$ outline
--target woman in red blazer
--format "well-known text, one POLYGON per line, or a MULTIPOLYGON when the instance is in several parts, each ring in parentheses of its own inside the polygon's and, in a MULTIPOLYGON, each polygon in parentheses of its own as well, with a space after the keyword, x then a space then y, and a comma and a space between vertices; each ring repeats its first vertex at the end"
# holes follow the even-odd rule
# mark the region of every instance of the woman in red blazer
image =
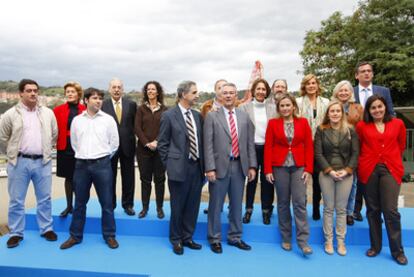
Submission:
POLYGON ((73 195, 73 191, 72 182, 75 164, 74 152, 71 146, 70 139, 70 129, 71 123, 74 117, 82 112, 86 109, 85 106, 79 103, 83 93, 82 87, 77 82, 69 82, 64 85, 64 94, 66 98, 66 103, 58 106, 53 110, 56 118, 58 127, 57 152, 57 168, 56 175, 65 178, 65 191, 67 203, 65 210, 61 212, 60 216, 65 217, 70 213, 72 213, 73 207, 72 203, 73 195))
POLYGON ((292 249, 291 241, 292 237, 292 228, 290 208, 290 199, 292 199, 296 228, 296 240, 304 255, 308 255, 312 254, 312 250, 308 243, 309 235, 309 226, 307 221, 306 200, 306 185, 309 184, 312 178, 313 166, 313 148, 312 133, 308 121, 304 118, 297 118, 298 107, 295 99, 291 94, 286 94, 282 96, 277 105, 278 118, 269 120, 266 132, 264 151, 264 170, 267 180, 275 185, 278 199, 277 203, 279 228, 282 238, 282 249, 289 251, 292 249))
POLYGON ((367 209, 367 217, 369 225, 371 246, 365 254, 369 257, 374 257, 379 254, 382 248, 382 234, 381 213, 383 214, 388 237, 391 254, 398 264, 405 265, 409 262, 404 254, 401 238, 401 227, 400 216, 397 205, 401 182, 404 171, 402 160, 402 155, 406 145, 406 129, 402 121, 389 115, 385 99, 377 95, 373 95, 367 100, 364 112, 364 120, 359 122, 356 128, 360 141, 360 152, 358 170, 358 179, 364 186, 364 191, 367 209))

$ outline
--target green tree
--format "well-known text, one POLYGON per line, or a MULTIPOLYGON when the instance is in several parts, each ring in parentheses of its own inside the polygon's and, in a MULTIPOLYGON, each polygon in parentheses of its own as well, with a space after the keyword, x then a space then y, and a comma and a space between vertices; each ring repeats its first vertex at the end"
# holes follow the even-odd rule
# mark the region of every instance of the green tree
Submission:
POLYGON ((313 73, 318 75, 329 94, 336 83, 344 79, 354 81, 354 67, 360 61, 370 61, 374 65, 375 77, 375 83, 389 87, 392 92, 392 96, 396 105, 405 106, 414 104, 414 98, 409 94, 414 86, 414 0, 364 0, 359 3, 357 10, 350 16, 343 16, 340 12, 336 12, 327 19, 321 22, 321 27, 318 31, 311 30, 306 33, 304 46, 300 54, 302 58, 305 73, 313 73))

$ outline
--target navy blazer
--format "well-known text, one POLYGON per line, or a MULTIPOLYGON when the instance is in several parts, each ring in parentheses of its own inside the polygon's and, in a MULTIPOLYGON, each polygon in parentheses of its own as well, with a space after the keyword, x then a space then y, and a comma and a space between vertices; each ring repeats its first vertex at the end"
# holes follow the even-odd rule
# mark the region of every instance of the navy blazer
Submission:
POLYGON ((136 141, 134 129, 135 127, 135 117, 137 106, 135 102, 130 100, 123 97, 122 100, 122 115, 121 124, 119 124, 111 98, 103 101, 102 110, 106 113, 112 116, 116 120, 120 140, 120 144, 119 149, 126 157, 134 157, 135 153, 136 141))
MULTIPOLYGON (((394 115, 395 115, 394 109, 393 108, 393 104, 390 91, 389 88, 384 87, 375 85, 372 85, 373 93, 374 94, 381 96, 385 99, 387 106, 387 107, 389 114, 394 115)), ((359 86, 355 86, 357 87, 354 87, 354 94, 356 102, 356 103, 360 103, 359 92, 359 86)))
MULTIPOLYGON (((188 174, 189 147, 189 141, 188 134, 184 118, 178 104, 177 106, 164 112, 161 117, 160 128, 157 148, 162 161, 168 175, 168 179, 173 181, 184 182, 188 174)), ((203 143, 203 125, 202 118, 200 113, 191 109, 196 124, 198 143, 198 149, 200 165, 200 173, 202 180, 204 175, 204 167, 203 160, 204 162, 203 143)))

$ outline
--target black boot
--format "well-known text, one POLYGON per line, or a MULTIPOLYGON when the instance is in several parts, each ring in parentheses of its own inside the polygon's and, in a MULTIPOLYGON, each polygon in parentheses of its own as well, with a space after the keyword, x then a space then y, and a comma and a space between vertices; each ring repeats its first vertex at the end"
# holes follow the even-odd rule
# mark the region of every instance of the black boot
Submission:
POLYGON ((65 180, 65 191, 67 203, 67 205, 66 209, 61 212, 60 217, 67 217, 68 214, 72 213, 73 209, 72 200, 73 202, 73 191, 72 180, 66 179, 65 180))

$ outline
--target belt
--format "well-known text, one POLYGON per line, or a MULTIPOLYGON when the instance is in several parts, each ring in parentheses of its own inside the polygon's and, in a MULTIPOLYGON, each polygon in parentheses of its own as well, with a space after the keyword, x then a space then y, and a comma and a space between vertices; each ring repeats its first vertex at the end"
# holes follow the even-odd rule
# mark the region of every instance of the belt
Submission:
POLYGON ((20 152, 18 153, 18 157, 20 157, 32 159, 35 160, 44 158, 43 157, 43 155, 29 154, 24 154, 20 152))
POLYGON ((240 160, 240 156, 236 157, 234 157, 230 156, 229 160, 231 161, 235 161, 240 160))
POLYGON ((91 163, 95 163, 105 159, 110 156, 107 156, 109 155, 105 156, 95 159, 76 159, 83 162, 91 163))

